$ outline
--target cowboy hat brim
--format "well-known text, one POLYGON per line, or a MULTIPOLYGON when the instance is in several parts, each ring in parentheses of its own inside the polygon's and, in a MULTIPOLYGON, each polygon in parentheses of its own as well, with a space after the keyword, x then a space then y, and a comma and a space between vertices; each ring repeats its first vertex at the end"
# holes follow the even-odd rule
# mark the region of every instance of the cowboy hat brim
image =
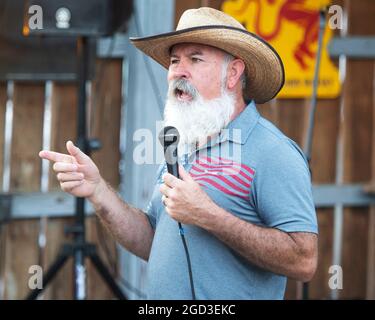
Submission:
POLYGON ((233 27, 218 25, 210 25, 188 28, 177 31, 147 37, 135 38, 130 38, 131 43, 140 50, 163 66, 168 69, 170 62, 170 50, 172 46, 181 43, 194 43, 212 46, 223 50, 238 58, 242 59, 245 62, 247 79, 245 92, 248 99, 252 99, 257 103, 264 103, 274 98, 284 85, 285 75, 283 64, 281 59, 273 47, 256 35, 245 30, 233 27))

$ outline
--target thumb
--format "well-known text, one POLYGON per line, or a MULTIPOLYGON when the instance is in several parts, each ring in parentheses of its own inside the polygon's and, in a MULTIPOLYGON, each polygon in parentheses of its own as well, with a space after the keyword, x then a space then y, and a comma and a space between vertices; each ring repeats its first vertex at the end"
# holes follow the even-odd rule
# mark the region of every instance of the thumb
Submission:
POLYGON ((179 164, 179 174, 182 180, 187 182, 193 180, 193 179, 190 175, 184 168, 183 166, 179 164))
POLYGON ((68 150, 69 154, 73 156, 79 164, 87 164, 87 162, 91 159, 77 147, 73 144, 73 142, 69 140, 66 144, 67 152, 68 150))

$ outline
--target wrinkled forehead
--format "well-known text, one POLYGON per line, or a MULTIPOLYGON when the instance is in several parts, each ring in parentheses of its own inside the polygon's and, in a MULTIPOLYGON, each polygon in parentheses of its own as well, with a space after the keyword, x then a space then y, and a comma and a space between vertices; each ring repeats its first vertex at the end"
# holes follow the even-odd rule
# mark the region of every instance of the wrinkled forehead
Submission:
POLYGON ((226 52, 218 48, 207 45, 202 44, 190 43, 178 43, 180 44, 173 45, 170 49, 170 55, 174 55, 183 53, 187 54, 196 53, 208 54, 220 56, 225 56, 226 52))

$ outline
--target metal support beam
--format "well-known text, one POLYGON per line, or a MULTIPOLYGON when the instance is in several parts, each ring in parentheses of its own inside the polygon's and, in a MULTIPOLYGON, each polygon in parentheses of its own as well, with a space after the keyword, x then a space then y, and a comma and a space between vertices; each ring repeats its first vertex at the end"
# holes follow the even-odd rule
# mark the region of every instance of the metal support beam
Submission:
POLYGON ((359 184, 341 185, 328 184, 326 185, 313 185, 313 195, 316 208, 334 207, 335 205, 339 205, 353 207, 363 207, 368 206, 375 205, 375 196, 370 194, 365 193, 364 186, 359 184))
POLYGON ((341 55, 347 56, 348 58, 357 59, 375 58, 375 36, 353 36, 351 37, 334 37, 331 41, 328 46, 329 53, 331 57, 337 58, 341 55))
MULTIPOLYGON (((5 221, 11 219, 20 219, 39 218, 44 216, 51 217, 60 217, 73 216, 75 212, 75 197, 72 196, 64 192, 54 192, 44 193, 36 192, 34 193, 1 194, 0 195, 0 221, 3 217, 5 221)), ((87 215, 94 213, 93 207, 87 201, 86 210, 87 215)))

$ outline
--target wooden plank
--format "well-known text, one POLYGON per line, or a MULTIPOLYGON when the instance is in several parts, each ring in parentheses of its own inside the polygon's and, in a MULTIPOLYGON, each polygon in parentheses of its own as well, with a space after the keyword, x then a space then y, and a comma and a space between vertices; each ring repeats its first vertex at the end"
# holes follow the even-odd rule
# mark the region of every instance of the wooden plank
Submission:
MULTIPOLYGON (((42 130, 44 103, 44 84, 15 83, 14 90, 13 129, 11 159, 11 178, 10 185, 11 191, 37 191, 40 187, 40 161, 37 155, 42 145, 42 130)), ((28 281, 29 277, 28 270, 30 266, 38 263, 38 221, 20 220, 22 221, 13 221, 7 225, 7 235, 5 247, 6 252, 5 281, 5 299, 17 299, 24 298, 29 291, 28 286, 28 281)))
POLYGON ((373 300, 375 299, 375 209, 373 206, 370 210, 369 224, 368 228, 369 232, 368 239, 368 250, 367 257, 368 255, 367 272, 367 282, 366 295, 366 299, 373 300))
POLYGON ((343 249, 342 259, 343 279, 343 290, 339 292, 340 299, 365 299, 366 295, 367 269, 367 257, 368 239, 369 209, 348 208, 344 210, 344 218, 343 241, 342 249, 343 249))
MULTIPOLYGON (((5 120, 5 116, 7 96, 7 89, 6 91, 7 86, 5 82, 1 82, 0 85, 0 151, 1 149, 0 156, 0 190, 2 190, 3 165, 4 161, 3 155, 4 145, 4 136, 5 120)), ((4 292, 5 270, 5 253, 6 231, 6 227, 0 223, 0 300, 4 299, 4 292)))
POLYGON ((345 137, 346 141, 345 150, 345 158, 348 159, 345 163, 345 180, 353 182, 370 182, 371 172, 371 161, 372 151, 370 147, 372 139, 372 116, 373 100, 372 93, 374 72, 373 69, 374 61, 361 61, 349 60, 347 68, 347 78, 345 82, 345 120, 346 124, 345 131, 345 137))
POLYGON ((313 182, 318 184, 331 183, 335 182, 337 143, 340 118, 340 99, 334 99, 330 100, 324 99, 318 100, 318 103, 315 118, 315 126, 313 136, 311 167, 313 179, 313 182))
POLYGON ((30 266, 34 265, 38 265, 37 243, 38 237, 38 225, 35 221, 24 220, 20 221, 14 221, 7 225, 6 232, 7 237, 6 242, 5 259, 6 263, 5 282, 5 300, 23 299, 29 291, 28 283, 30 275, 29 270, 30 266))
MULTIPOLYGON (((4 139, 5 119, 6 106, 7 96, 7 86, 5 82, 1 82, 0 85, 0 151, 1 149, 0 156, 0 178, 1 176, 0 182, 2 182, 3 166, 4 160, 3 156, 4 144, 4 139)), ((0 188, 2 188, 1 184, 0 188)))
MULTIPOLYGON (((66 146, 66 140, 76 141, 77 123, 77 86, 73 83, 63 83, 55 82, 52 87, 51 106, 51 138, 50 149, 58 152, 67 153, 66 146)), ((48 268, 55 260, 61 248, 64 243, 69 243, 73 238, 69 235, 65 234, 64 229, 75 222, 73 218, 58 218, 56 219, 48 219, 46 234, 46 242, 45 263, 44 268, 48 268)), ((73 299, 73 260, 71 257, 65 266, 60 270, 47 289, 44 294, 44 299, 73 299)), ((55 174, 50 166, 49 177, 49 191, 60 190, 60 186, 55 174)))
MULTIPOLYGON (((118 168, 120 159, 119 146, 119 137, 121 122, 121 114, 122 94, 121 90, 122 82, 122 59, 112 59, 110 60, 97 60, 97 73, 92 85, 92 95, 90 103, 91 110, 90 133, 91 137, 99 138, 102 144, 102 148, 92 154, 92 158, 97 165, 102 175, 114 188, 118 188, 120 180, 118 168), (112 156, 108 157, 109 153, 112 156)), ((98 224, 96 218, 90 218, 87 222, 87 237, 90 241, 98 245, 98 252, 103 261, 107 261, 107 256, 102 248, 109 247, 109 254, 116 257, 115 244, 108 233, 103 230, 98 224)), ((88 265, 88 296, 98 298, 113 298, 113 294, 108 289, 90 262, 88 265)), ((117 264, 117 259, 113 262, 117 264)))
MULTIPOLYGON (((75 143, 77 132, 77 85, 70 83, 59 83, 57 82, 53 84, 51 102, 52 106, 51 113, 51 149, 58 152, 67 153, 66 146, 66 141, 71 140, 75 143)), ((60 190, 60 186, 51 167, 50 169, 49 186, 50 190, 60 190)))
POLYGON ((97 165, 100 171, 102 176, 117 189, 119 182, 119 173, 118 171, 120 158, 119 147, 119 135, 121 123, 121 111, 122 95, 121 91, 122 77, 122 59, 112 59, 110 60, 102 60, 97 62, 98 69, 103 71, 100 74, 100 79, 94 79, 92 86, 92 96, 91 103, 92 109, 91 130, 91 136, 99 139, 102 143, 102 147, 99 151, 92 153, 92 158, 97 165))
MULTIPOLYGON (((367 274, 367 282, 366 299, 370 299, 375 300, 375 208, 374 206, 370 208, 369 225, 368 229, 369 231, 368 248, 368 252, 367 257, 368 255, 367 274)), ((375 146, 372 142, 372 159, 371 163, 372 181, 372 194, 375 195, 375 146)), ((375 142, 375 108, 373 108, 373 124, 372 141, 375 142)), ((375 103, 375 92, 373 91, 372 96, 373 96, 373 100, 375 103)), ((374 73, 375 76, 375 70, 374 73)))
MULTIPOLYGON (((373 122, 372 124, 374 61, 364 60, 359 61, 349 60, 347 67, 347 76, 345 81, 344 100, 345 105, 344 114, 345 119, 344 136, 345 143, 344 182, 369 182, 371 175, 371 150, 368 146, 373 145, 372 134, 373 122)), ((342 265, 344 276, 344 287, 340 294, 340 298, 346 299, 366 298, 367 266, 368 228, 369 222, 369 209, 346 209, 344 215, 344 225, 343 244, 342 265)), ((349 35, 373 35, 375 31, 375 3, 369 0, 360 1, 348 1, 348 8, 349 22, 348 31, 349 35)))
POLYGON ((209 7, 214 8, 218 10, 221 10, 222 8, 222 2, 223 4, 224 0, 201 0, 201 4, 199 4, 203 7, 209 7))
POLYGON ((42 146, 44 99, 45 94, 44 89, 44 85, 38 84, 16 83, 14 87, 14 101, 13 124, 11 159, 11 178, 10 185, 12 190, 17 191, 35 191, 39 190, 40 184, 40 161, 37 155, 42 146))

